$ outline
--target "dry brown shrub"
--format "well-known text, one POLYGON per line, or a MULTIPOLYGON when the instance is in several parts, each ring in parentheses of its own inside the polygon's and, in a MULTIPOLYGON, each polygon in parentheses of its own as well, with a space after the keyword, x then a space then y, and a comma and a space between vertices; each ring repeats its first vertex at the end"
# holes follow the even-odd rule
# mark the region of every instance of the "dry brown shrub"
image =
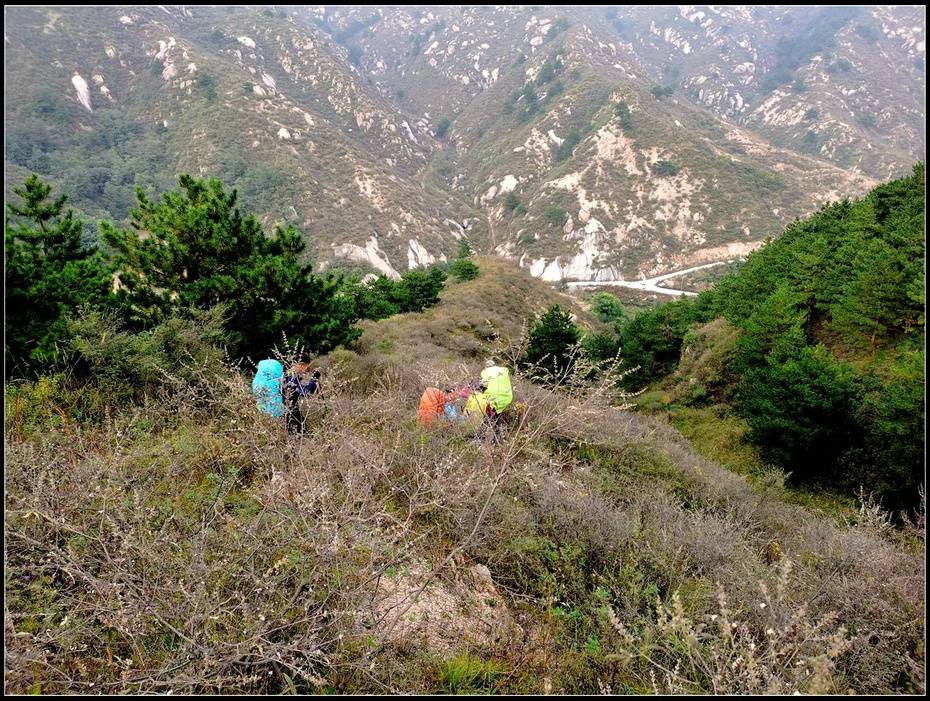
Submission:
MULTIPOLYGON (((818 619, 812 618, 806 606, 788 604, 787 590, 790 585, 790 561, 784 560, 773 592, 761 581, 755 606, 765 613, 761 621, 748 621, 739 609, 733 609, 722 587, 718 587, 718 610, 697 622, 687 615, 676 592, 667 603, 659 601, 656 606, 656 628, 661 634, 646 652, 638 652, 648 665, 652 687, 656 694, 663 693, 686 694, 705 689, 715 694, 752 694, 835 693, 842 690, 834 681, 836 662, 850 646, 847 630, 837 622, 836 614, 828 614, 818 619)), ((629 648, 636 649, 636 640, 614 616, 613 623, 629 648)))

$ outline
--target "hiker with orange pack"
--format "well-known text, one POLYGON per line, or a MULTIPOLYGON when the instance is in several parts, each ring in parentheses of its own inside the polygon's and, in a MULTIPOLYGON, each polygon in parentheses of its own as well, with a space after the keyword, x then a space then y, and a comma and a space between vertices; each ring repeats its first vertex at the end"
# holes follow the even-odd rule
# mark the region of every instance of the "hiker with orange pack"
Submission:
POLYGON ((428 387, 421 396, 418 411, 418 423, 428 428, 436 418, 442 416, 452 422, 462 421, 465 417, 456 405, 468 397, 472 390, 467 386, 459 388, 447 388, 443 390, 433 387, 428 387))

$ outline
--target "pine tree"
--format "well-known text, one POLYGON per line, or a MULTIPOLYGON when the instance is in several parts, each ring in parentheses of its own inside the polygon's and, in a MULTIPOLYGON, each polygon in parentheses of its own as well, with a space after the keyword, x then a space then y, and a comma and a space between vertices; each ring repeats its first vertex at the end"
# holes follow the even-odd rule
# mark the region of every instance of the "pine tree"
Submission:
POLYGON ((468 240, 464 238, 460 240, 456 255, 456 259, 462 259, 469 258, 474 252, 468 240))
POLYGON ((619 338, 619 346, 623 349, 624 357, 635 363, 638 369, 624 376, 623 383, 626 387, 637 388, 658 377, 670 373, 678 362, 684 337, 690 325, 702 320, 700 307, 690 300, 684 299, 667 303, 658 308, 640 313, 628 321, 619 320, 615 325, 619 338))
POLYGON ((840 298, 833 309, 833 326, 842 333, 850 345, 868 346, 872 351, 896 329, 904 324, 903 311, 910 307, 905 275, 905 260, 901 252, 882 240, 876 238, 860 242, 853 264, 854 274, 844 287, 840 298))
POLYGON ((851 367, 834 360, 826 348, 805 346, 793 357, 780 362, 750 367, 743 376, 736 395, 739 411, 750 427, 750 438, 761 450, 764 457, 792 473, 795 481, 804 482, 838 479, 837 470, 841 456, 861 438, 862 431, 857 425, 854 414, 859 398, 851 367))
POLYGON ((131 231, 118 229, 107 223, 102 224, 103 237, 114 250, 120 289, 117 295, 136 324, 144 329, 186 309, 209 308, 222 303, 227 307, 226 327, 232 351, 237 354, 264 355, 282 339, 282 332, 301 341, 310 352, 325 352, 358 336, 353 300, 340 292, 341 280, 312 275, 312 266, 301 258, 306 243, 294 226, 276 227, 273 237, 267 237, 254 215, 243 215, 238 208, 236 190, 227 192, 218 179, 202 180, 183 174, 179 179, 180 190, 166 192, 158 202, 149 201, 141 190, 137 190, 139 208, 131 213, 131 231))
POLYGON ((602 323, 611 324, 622 323, 626 321, 627 316, 620 301, 615 295, 605 292, 598 292, 591 297, 590 302, 590 306, 592 311, 602 323))
POLYGON ((354 302, 356 315, 360 318, 378 320, 400 313, 400 306, 393 300, 396 283, 386 276, 381 275, 365 284, 361 283, 358 279, 347 281, 345 292, 354 302))
POLYGON ((397 304, 401 312, 419 312, 438 303, 440 293, 444 286, 446 278, 445 272, 439 266, 432 266, 427 270, 411 270, 404 274, 399 282, 395 283, 394 289, 392 293, 392 301, 397 304))
POLYGON ((21 198, 22 204, 9 204, 5 228, 6 335, 5 352, 8 376, 19 375, 61 359, 66 347, 67 323, 79 307, 86 305, 107 305, 110 296, 111 273, 98 252, 83 245, 81 239, 83 223, 75 218, 72 209, 62 214, 67 195, 50 200, 51 187, 34 174, 12 191, 21 198))
POLYGON ((628 104, 622 99, 617 105, 616 112, 619 117, 620 123, 623 130, 628 131, 632 130, 634 125, 628 104))
POLYGON ((479 276, 480 272, 479 268, 470 258, 473 251, 467 240, 461 239, 456 256, 449 265, 449 274, 453 277, 459 280, 464 281, 475 279, 479 276))
POLYGON ((506 210, 512 212, 517 210, 521 206, 521 202, 518 196, 514 192, 510 192, 505 199, 504 206, 506 210))
POLYGON ((807 345, 806 329, 807 315, 803 307, 800 295, 787 283, 783 283, 761 304, 745 323, 744 333, 737 343, 738 353, 734 362, 737 372, 768 363, 774 365, 783 363, 797 356, 807 345))
POLYGON ((553 381, 570 374, 574 364, 574 351, 581 334, 568 312, 556 304, 551 306, 534 324, 529 332, 527 348, 521 362, 537 379, 553 381))
POLYGON ((438 123, 436 127, 434 132, 437 139, 442 139, 445 135, 451 125, 450 119, 446 118, 442 118, 438 123))

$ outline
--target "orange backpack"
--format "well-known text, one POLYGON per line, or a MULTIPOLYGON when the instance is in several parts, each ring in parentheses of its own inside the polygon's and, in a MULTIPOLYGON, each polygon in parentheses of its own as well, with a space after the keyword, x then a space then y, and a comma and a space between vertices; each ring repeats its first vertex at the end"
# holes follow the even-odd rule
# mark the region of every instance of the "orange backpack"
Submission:
POLYGON ((418 410, 418 420, 424 427, 429 427, 434 419, 438 416, 443 414, 446 398, 444 392, 437 388, 432 387, 428 387, 424 392, 421 397, 418 410))

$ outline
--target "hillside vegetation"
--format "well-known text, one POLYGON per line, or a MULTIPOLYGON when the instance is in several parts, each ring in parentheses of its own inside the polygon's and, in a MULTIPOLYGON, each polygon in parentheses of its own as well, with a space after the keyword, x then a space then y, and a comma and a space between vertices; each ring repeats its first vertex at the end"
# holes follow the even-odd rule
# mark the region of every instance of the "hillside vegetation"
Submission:
MULTIPOLYGON (((97 332, 88 320, 74 343, 92 372, 83 386, 65 374, 18 385, 6 398, 6 689, 17 692, 515 692, 920 693, 924 690, 923 525, 893 530, 880 510, 867 503, 844 524, 787 502, 778 472, 757 485, 698 455, 668 423, 611 406, 619 398, 610 381, 549 388, 528 383, 517 365, 524 325, 553 302, 573 309, 571 299, 498 260, 478 257, 479 278, 447 285, 435 307, 364 324, 360 340, 321 359, 327 391, 325 401, 308 407, 308 434, 298 439, 257 413, 248 386, 250 376, 224 364, 210 341, 217 322, 174 320, 174 330, 131 345, 149 363, 118 362, 128 337, 97 332), (474 429, 459 426, 423 433, 413 421, 423 386, 469 379, 489 357, 514 366, 516 404, 499 442, 474 440, 474 429), (88 394, 105 410, 82 416, 88 394), (111 391, 129 385, 141 390, 131 397, 111 391), (164 359, 179 344, 192 352, 164 359)), ((576 307, 576 320, 586 327, 595 322, 576 307)))
POLYGON ((665 403, 700 408, 715 406, 719 414, 740 417, 763 459, 791 473, 792 481, 855 494, 862 486, 890 508, 910 508, 917 504, 924 479, 924 360, 925 168, 918 163, 911 176, 879 186, 861 200, 839 202, 789 226, 781 236, 750 256, 740 269, 694 300, 678 300, 619 323, 614 341, 641 368, 627 379, 629 386, 655 385, 646 402, 666 394, 665 403))

